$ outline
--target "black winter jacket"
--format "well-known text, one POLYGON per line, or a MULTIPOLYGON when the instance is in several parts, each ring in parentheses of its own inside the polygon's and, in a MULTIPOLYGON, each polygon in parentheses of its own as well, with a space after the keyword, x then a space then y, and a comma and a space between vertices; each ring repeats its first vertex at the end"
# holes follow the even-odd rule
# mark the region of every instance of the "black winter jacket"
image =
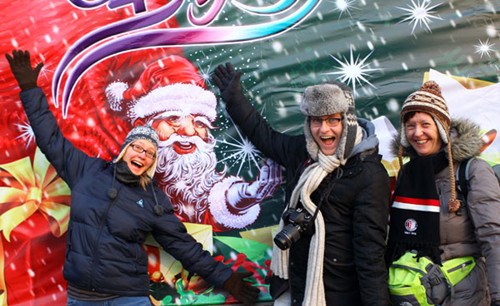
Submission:
MULTIPOLYGON (((386 267, 384 261, 385 244, 390 198, 390 186, 387 172, 380 162, 381 158, 375 147, 350 157, 345 165, 340 167, 326 177, 311 197, 314 203, 318 204, 322 196, 324 201, 320 209, 325 220, 326 232, 324 267, 324 282, 327 305, 344 305, 348 306, 363 305, 389 305, 386 267)), ((257 148, 270 158, 284 166, 286 170, 286 203, 288 203, 292 192, 305 168, 310 164, 311 160, 306 148, 305 135, 291 136, 275 131, 241 94, 226 101, 228 112, 234 121, 257 148)), ((290 282, 292 298, 292 305, 300 305, 304 295, 309 246, 312 233, 303 235, 290 249, 290 282)), ((374 126, 365 120, 359 120, 360 124, 368 135, 373 135, 374 126)))
POLYGON ((212 284, 221 287, 231 274, 231 269, 213 259, 210 253, 202 249, 202 245, 196 242, 173 212, 173 208, 165 193, 150 183, 145 191, 141 186, 122 184, 113 177, 114 165, 97 158, 91 158, 73 146, 62 134, 53 115, 50 111, 44 94, 39 87, 21 92, 21 99, 32 128, 36 137, 37 144, 50 162, 72 190, 70 220, 68 228, 66 258, 63 271, 65 279, 74 286, 91 291, 128 296, 149 296, 148 258, 142 245, 150 232, 163 248, 182 263, 184 268, 199 275, 212 284), (116 198, 108 197, 108 191, 112 186, 118 190, 116 198), (155 204, 163 207, 164 213, 155 214, 155 204))

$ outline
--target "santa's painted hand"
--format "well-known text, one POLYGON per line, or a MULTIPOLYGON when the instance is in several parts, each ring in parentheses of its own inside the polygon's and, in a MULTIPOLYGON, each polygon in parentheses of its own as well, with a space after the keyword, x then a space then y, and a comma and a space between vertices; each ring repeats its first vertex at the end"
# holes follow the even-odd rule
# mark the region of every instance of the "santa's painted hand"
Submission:
POLYGON ((261 167, 259 176, 257 180, 253 182, 246 182, 244 181, 233 183, 227 192, 227 201, 230 205, 230 209, 234 212, 245 210, 253 206, 261 203, 268 197, 272 196, 272 195, 283 181, 281 166, 275 162, 269 159, 264 161, 264 165, 261 167))
POLYGON ((241 81, 240 81, 242 73, 235 71, 234 66, 229 62, 224 65, 220 65, 215 68, 214 74, 212 78, 214 83, 219 89, 222 97, 227 104, 230 104, 236 96, 242 92, 241 81))
POLYGON ((40 63, 34 68, 32 68, 29 51, 17 50, 12 51, 12 57, 10 54, 6 54, 6 57, 9 63, 11 70, 22 91, 27 90, 32 88, 37 87, 37 81, 40 71, 44 64, 40 63))

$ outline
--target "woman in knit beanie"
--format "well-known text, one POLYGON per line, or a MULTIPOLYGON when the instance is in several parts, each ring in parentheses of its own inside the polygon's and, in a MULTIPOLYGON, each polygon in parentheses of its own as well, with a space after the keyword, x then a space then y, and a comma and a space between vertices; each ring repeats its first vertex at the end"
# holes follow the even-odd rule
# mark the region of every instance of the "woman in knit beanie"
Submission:
POLYGON ((45 94, 36 84, 43 62, 32 68, 29 51, 16 50, 6 56, 12 71, 22 91, 20 97, 38 146, 71 190, 71 213, 67 232, 68 240, 63 274, 67 282, 68 305, 121 305, 150 306, 150 278, 148 272, 148 255, 143 245, 148 236, 152 235, 161 247, 176 259, 191 273, 196 273, 208 282, 228 292, 246 305, 255 304, 260 291, 244 279, 253 273, 232 272, 231 268, 214 259, 210 253, 188 233, 184 225, 174 213, 173 207, 165 193, 158 188, 153 178, 156 169, 158 138, 156 131, 148 126, 137 126, 129 132, 116 159, 112 162, 88 156, 73 145, 62 133, 49 107, 45 94))
MULTIPOLYGON (((408 252, 412 252, 415 258, 427 257, 442 268, 448 261, 471 256, 476 266, 469 272, 464 272, 464 279, 454 285, 444 278, 427 285, 427 302, 432 305, 500 305, 500 218, 500 188, 492 168, 483 160, 475 158, 468 164, 468 190, 467 197, 457 188, 456 171, 460 163, 479 155, 483 145, 477 125, 467 120, 451 119, 446 102, 437 83, 428 81, 406 98, 401 111, 401 131, 394 141, 393 149, 398 154, 401 167, 390 213, 390 227, 386 259, 389 266, 408 252), (403 165, 403 158, 407 158, 408 162, 403 165)), ((396 283, 396 279, 390 279, 389 284, 396 283)))
POLYGON ((384 261, 385 243, 390 191, 387 173, 381 162, 373 124, 365 119, 357 118, 353 95, 349 87, 341 83, 325 83, 306 87, 299 108, 305 118, 303 135, 292 136, 275 131, 244 96, 240 82, 241 73, 236 72, 231 63, 216 67, 213 81, 220 90, 230 116, 257 148, 286 169, 286 205, 275 239, 271 268, 274 274, 270 281, 271 294, 275 300, 274 305, 338 306, 373 305, 387 306, 389 302, 387 283, 387 271, 384 261))

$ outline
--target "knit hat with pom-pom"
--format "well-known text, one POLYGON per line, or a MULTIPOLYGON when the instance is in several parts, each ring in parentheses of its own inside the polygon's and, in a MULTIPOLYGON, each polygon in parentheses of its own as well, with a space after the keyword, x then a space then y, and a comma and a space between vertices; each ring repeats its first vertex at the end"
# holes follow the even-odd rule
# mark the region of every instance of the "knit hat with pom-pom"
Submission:
POLYGON ((447 155, 449 163, 449 168, 451 188, 451 198, 448 204, 450 212, 455 212, 459 209, 460 204, 456 197, 456 192, 455 187, 456 183, 454 173, 450 136, 451 119, 446 102, 442 95, 440 86, 435 81, 427 81, 416 91, 410 94, 405 101, 400 112, 401 124, 399 159, 400 164, 402 167, 402 147, 406 148, 410 147, 406 134, 405 123, 404 121, 407 114, 414 112, 420 112, 429 114, 433 119, 436 124, 440 136, 443 143, 447 144, 447 155))

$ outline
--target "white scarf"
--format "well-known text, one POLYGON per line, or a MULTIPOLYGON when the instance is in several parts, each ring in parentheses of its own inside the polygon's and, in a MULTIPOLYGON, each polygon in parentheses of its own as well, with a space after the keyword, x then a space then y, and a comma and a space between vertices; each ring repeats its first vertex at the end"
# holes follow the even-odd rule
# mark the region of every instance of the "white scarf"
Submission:
MULTIPOLYGON (((323 267, 325 243, 325 229, 324 220, 319 210, 314 222, 315 228, 315 234, 312 236, 309 251, 305 293, 302 305, 326 306, 326 303, 323 280, 323 267)), ((318 157, 318 161, 312 164, 305 169, 292 193, 290 201, 290 208, 296 208, 300 196, 301 202, 310 215, 314 214, 316 206, 311 200, 310 196, 317 188, 325 177, 347 161, 347 157, 340 159, 335 155, 326 156, 319 150, 318 157)), ((289 279, 288 267, 289 265, 289 250, 282 250, 273 243, 273 251, 271 265, 270 267, 274 274, 284 279, 289 279)), ((360 144, 362 137, 362 132, 358 127, 356 135, 355 145, 360 144)), ((283 220, 281 218, 278 228, 278 232, 282 230, 284 226, 283 220)), ((280 305, 279 301, 275 301, 275 306, 280 305)))

